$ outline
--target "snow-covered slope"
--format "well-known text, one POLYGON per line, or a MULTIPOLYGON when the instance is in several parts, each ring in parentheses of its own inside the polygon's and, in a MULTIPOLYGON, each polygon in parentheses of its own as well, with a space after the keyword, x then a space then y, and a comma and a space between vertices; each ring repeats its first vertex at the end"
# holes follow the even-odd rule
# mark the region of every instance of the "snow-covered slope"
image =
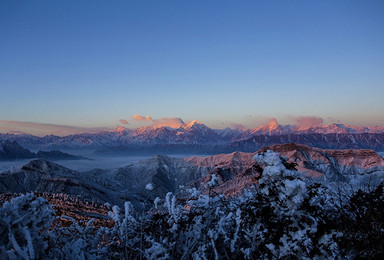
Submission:
MULTIPOLYGON (((82 196, 80 198, 91 200, 100 200, 104 197, 116 202, 116 199, 109 196, 111 192, 106 190, 105 186, 109 181, 105 179, 101 180, 94 178, 89 178, 89 175, 83 175, 76 171, 71 170, 55 163, 40 159, 38 160, 33 160, 20 168, 15 170, 2 172, 0 175, 0 192, 10 192, 23 193, 33 191, 53 193, 64 193, 82 196)), ((111 189, 114 185, 109 185, 111 189)))
POLYGON ((332 181, 343 180, 347 180, 351 177, 366 174, 384 174, 384 159, 373 150, 365 149, 332 150, 316 148, 311 148, 307 146, 293 143, 290 144, 276 145, 263 148, 258 152, 263 152, 267 150, 273 150, 288 158, 289 162, 297 163, 297 169, 307 175, 314 177, 324 177, 332 181))
POLYGON ((141 144, 152 144, 150 145, 159 144, 199 144, 203 143, 206 144, 219 143, 221 142, 221 138, 214 130, 210 128, 198 121, 196 120, 187 123, 182 125, 178 128, 172 128, 167 126, 145 127, 140 128, 133 134, 132 143, 141 144))
POLYGON ((376 126, 372 127, 356 126, 340 124, 333 124, 329 125, 326 125, 320 126, 301 129, 296 127, 293 132, 300 133, 314 133, 329 134, 333 133, 344 134, 349 133, 353 134, 372 133, 384 133, 384 127, 376 126))
POLYGON ((275 118, 271 118, 267 124, 256 128, 251 129, 251 135, 279 135, 284 134, 291 133, 291 126, 283 126, 279 124, 275 118))
POLYGON ((384 151, 384 133, 358 133, 354 134, 348 133, 341 133, 343 134, 335 133, 324 134, 318 133, 291 133, 291 134, 267 136, 265 135, 256 135, 248 139, 231 143, 232 147, 238 150, 245 151, 253 151, 261 148, 267 146, 278 144, 290 143, 292 142, 307 145, 311 147, 317 147, 327 149, 372 149, 378 151, 384 151))
POLYGON ((184 159, 199 167, 206 167, 210 173, 201 180, 202 183, 207 183, 213 174, 219 177, 219 187, 215 188, 216 191, 228 195, 240 194, 241 190, 256 183, 261 174, 260 167, 252 158, 257 153, 263 153, 269 150, 273 150, 286 158, 288 164, 297 168, 298 171, 303 173, 305 178, 309 178, 321 181, 333 182, 338 181, 361 181, 364 179, 374 182, 384 179, 384 159, 374 151, 365 149, 334 150, 330 150, 308 147, 308 146, 291 143, 289 144, 275 145, 261 149, 255 153, 247 153, 237 152, 229 154, 223 154, 205 157, 193 157, 184 159))
POLYGON ((111 170, 106 170, 96 169, 85 172, 80 172, 69 169, 55 163, 41 159, 32 161, 21 167, 6 171, 0 172, 0 192, 19 193, 31 192, 31 191, 52 193, 59 194, 67 194, 80 197, 79 199, 99 202, 103 203, 107 202, 122 205, 126 200, 131 201, 137 209, 142 209, 149 205, 157 197, 164 197, 167 192, 176 192, 183 186, 192 183, 208 173, 205 167, 197 167, 191 163, 179 158, 171 158, 164 156, 156 156, 150 159, 131 164, 125 167, 111 170))

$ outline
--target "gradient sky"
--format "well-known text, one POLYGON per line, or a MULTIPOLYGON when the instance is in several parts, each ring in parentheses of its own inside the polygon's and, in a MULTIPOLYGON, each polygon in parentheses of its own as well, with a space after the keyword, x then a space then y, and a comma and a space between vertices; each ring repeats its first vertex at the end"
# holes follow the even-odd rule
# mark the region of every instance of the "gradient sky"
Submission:
POLYGON ((232 123, 239 123, 249 127, 255 126, 270 117, 275 117, 282 123, 291 123, 295 117, 315 115, 324 118, 325 123, 339 122, 364 125, 384 125, 384 1, 178 1, 104 1, 90 0, 74 1, 35 0, 31 1, 0 1, 0 120, 7 120, 88 127, 116 127, 121 119, 127 119, 133 125, 132 118, 133 114, 148 115, 154 118, 181 117, 185 121, 197 119, 212 127, 223 127, 232 123))

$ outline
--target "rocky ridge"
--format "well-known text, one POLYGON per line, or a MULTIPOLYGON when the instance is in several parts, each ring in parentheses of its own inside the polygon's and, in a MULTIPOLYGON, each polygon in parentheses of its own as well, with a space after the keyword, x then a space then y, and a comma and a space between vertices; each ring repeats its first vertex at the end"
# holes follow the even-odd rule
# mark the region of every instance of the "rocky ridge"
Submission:
MULTIPOLYGON (((195 188, 204 192, 208 192, 207 184, 214 174, 218 177, 219 185, 212 191, 230 196, 241 193, 244 188, 248 188, 258 181, 262 172, 262 166, 252 159, 256 153, 235 152, 229 154, 220 154, 212 156, 181 158, 173 158, 166 156, 157 156, 116 169, 108 170, 95 169, 87 172, 77 172, 45 160, 35 160, 19 168, 0 173, 0 192, 4 193, 9 192, 20 193, 33 191, 53 193, 63 193, 78 196, 83 199, 101 203, 108 202, 120 205, 129 199, 137 209, 147 208, 157 197, 163 198, 168 192, 177 193, 184 192, 188 188, 195 188)), ((270 149, 281 154, 288 165, 302 172, 305 179, 324 182, 351 181, 361 180, 361 178, 382 179, 384 175, 384 159, 372 150, 327 150, 292 143, 267 147, 256 152, 260 154, 270 149)))

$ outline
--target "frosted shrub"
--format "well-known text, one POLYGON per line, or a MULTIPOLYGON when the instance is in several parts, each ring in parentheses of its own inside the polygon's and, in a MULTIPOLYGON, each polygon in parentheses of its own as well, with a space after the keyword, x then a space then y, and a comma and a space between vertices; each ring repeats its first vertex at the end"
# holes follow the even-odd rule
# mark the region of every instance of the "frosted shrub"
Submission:
MULTIPOLYGON (((305 206, 310 199, 308 196, 307 184, 300 178, 300 173, 294 170, 289 170, 285 167, 286 159, 279 156, 279 154, 269 150, 267 152, 255 155, 254 159, 264 167, 255 196, 249 198, 247 202, 241 204, 241 206, 246 216, 244 226, 245 240, 250 242, 251 247, 245 248, 241 248, 248 258, 283 258, 288 257, 311 258, 321 256, 333 256, 333 252, 326 247, 334 244, 333 236, 326 233, 324 229, 319 230, 320 219, 313 216, 307 212, 305 206), (320 240, 323 244, 327 242, 327 246, 322 245, 319 250, 320 240)), ((311 200, 312 204, 316 199, 311 200)), ((336 247, 333 246, 334 251, 336 247)))
POLYGON ((169 250, 165 245, 167 244, 167 240, 162 241, 162 243, 157 242, 153 239, 147 238, 146 241, 150 246, 146 249, 145 248, 145 253, 144 255, 146 259, 160 259, 158 260, 170 259, 169 250))
POLYGON ((76 259, 80 260, 91 259, 103 259, 107 253, 107 249, 102 245, 101 240, 105 231, 104 228, 97 229, 92 225, 94 218, 88 221, 85 226, 80 225, 75 219, 67 216, 60 216, 58 219, 70 221, 71 225, 67 227, 56 226, 50 233, 51 243, 51 248, 48 254, 50 259, 76 259))
POLYGON ((334 224, 341 228, 344 234, 340 244, 346 256, 351 255, 356 258, 365 259, 384 259, 384 186, 384 182, 371 191, 363 190, 359 190, 349 198, 348 204, 345 204, 338 218, 336 219, 334 224))
POLYGON ((112 256, 116 257, 131 258, 136 255, 139 255, 140 246, 143 242, 143 235, 140 231, 142 228, 142 220, 137 221, 133 214, 133 206, 128 200, 124 205, 124 214, 121 212, 119 207, 115 206, 112 209, 112 211, 108 212, 109 217, 114 221, 114 227, 108 231, 111 244, 110 247, 112 251, 112 256))
POLYGON ((48 230, 54 218, 54 214, 52 209, 45 199, 41 198, 34 198, 34 193, 29 193, 12 199, 10 202, 5 202, 0 211, 0 243, 1 253, 0 258, 3 259, 11 258, 16 259, 37 259, 43 257, 48 246, 48 230))
POLYGON ((208 183, 208 185, 211 189, 212 188, 219 186, 219 178, 215 175, 217 174, 213 174, 211 175, 211 179, 208 183))
POLYGON ((184 207, 184 203, 180 204, 171 192, 166 195, 164 206, 162 210, 156 212, 149 220, 150 226, 144 231, 148 235, 145 253, 145 257, 150 259, 163 258, 187 259, 192 256, 193 259, 220 259, 228 255, 236 255, 237 243, 240 239, 241 227, 241 212, 237 204, 233 203, 229 200, 225 199, 223 195, 215 196, 211 196, 199 194, 191 189, 191 199, 186 202, 188 206, 184 207), (154 252, 161 252, 160 255, 154 252))
POLYGON ((300 178, 300 174, 296 171, 286 169, 278 153, 269 150, 263 154, 258 154, 254 156, 254 159, 265 167, 262 173, 262 177, 259 181, 259 188, 260 193, 273 198, 270 202, 272 203, 272 207, 279 211, 283 210, 284 211, 288 210, 287 214, 294 214, 296 210, 300 206, 303 201, 307 191, 306 188, 306 183, 300 178))

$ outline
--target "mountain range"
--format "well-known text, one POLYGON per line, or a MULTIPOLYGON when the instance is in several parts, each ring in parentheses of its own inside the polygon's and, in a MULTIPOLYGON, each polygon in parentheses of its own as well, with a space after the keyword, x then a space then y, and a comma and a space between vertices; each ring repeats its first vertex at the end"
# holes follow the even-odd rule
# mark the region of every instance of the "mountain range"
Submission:
MULTIPOLYGON (((42 159, 34 160, 18 168, 14 168, 0 173, 0 193, 23 193, 33 191, 54 194, 66 194, 79 197, 79 199, 101 203, 109 202, 121 205, 129 199, 137 209, 143 209, 152 204, 156 197, 164 198, 168 192, 183 194, 189 189, 194 188, 204 193, 208 192, 207 184, 212 178, 213 173, 217 176, 219 185, 212 191, 230 196, 240 194, 244 188, 248 188, 257 182, 264 166, 257 163, 253 158, 256 153, 235 152, 233 153, 199 157, 175 158, 164 156, 159 156, 133 163, 121 168, 106 170, 96 169, 84 172, 80 172, 66 168, 58 164, 42 159)), ((349 183, 357 182, 361 183, 376 182, 382 180, 384 175, 384 159, 372 150, 328 150, 292 143, 262 148, 257 153, 262 153, 268 150, 279 152, 290 167, 295 167, 303 174, 303 178, 324 182, 334 182, 345 181, 349 183)))
POLYGON ((90 149, 102 154, 125 153, 168 153, 211 154, 223 152, 240 151, 248 152, 255 151, 265 146, 292 142, 328 149, 341 149, 362 148, 373 149, 377 151, 384 151, 384 127, 371 127, 351 126, 339 124, 305 127, 290 125, 280 125, 275 119, 271 119, 267 124, 252 129, 238 128, 212 129, 196 120, 186 123, 182 122, 173 126, 155 125, 133 129, 119 127, 112 131, 106 131, 98 133, 91 133, 75 134, 61 137, 53 135, 41 137, 25 134, 0 134, 0 140, 16 141, 23 146, 30 149, 90 149))

